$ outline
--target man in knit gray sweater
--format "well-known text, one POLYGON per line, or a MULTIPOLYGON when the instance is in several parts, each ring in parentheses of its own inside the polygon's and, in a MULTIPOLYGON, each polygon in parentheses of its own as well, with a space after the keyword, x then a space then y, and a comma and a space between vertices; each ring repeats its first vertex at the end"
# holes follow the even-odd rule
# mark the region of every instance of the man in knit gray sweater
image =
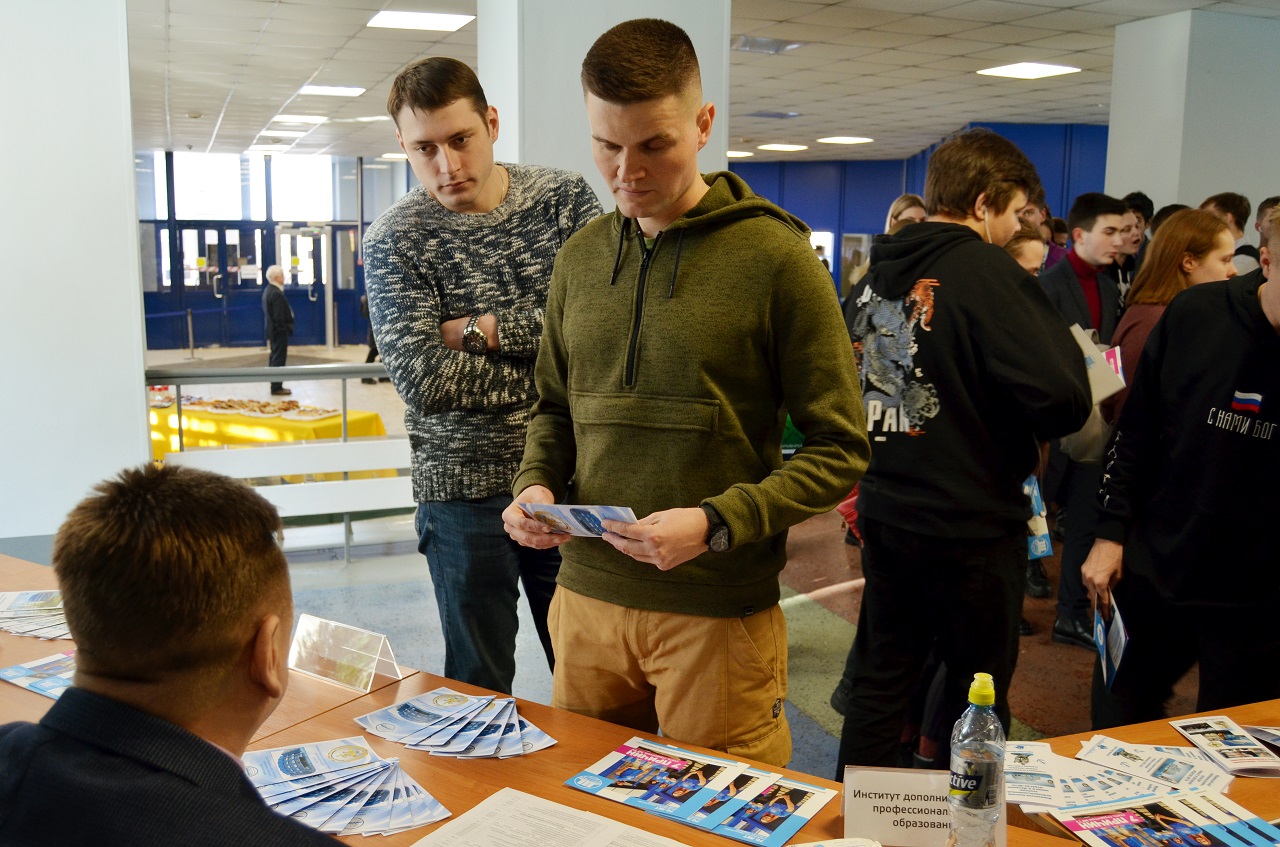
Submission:
POLYGON ((512 501, 509 487, 521 460, 529 411, 536 397, 533 377, 549 280, 557 251, 574 232, 603 212, 596 196, 581 175, 542 167, 495 164, 492 154, 499 122, 472 69, 457 60, 435 56, 410 65, 396 78, 387 104, 401 145, 420 183, 370 227, 364 238, 366 287, 373 332, 393 383, 406 405, 420 550, 428 559, 446 645, 445 676, 509 694, 512 685, 519 585, 523 584, 549 664, 554 660, 545 621, 560 562, 557 551, 522 548, 505 534, 501 513, 512 501))

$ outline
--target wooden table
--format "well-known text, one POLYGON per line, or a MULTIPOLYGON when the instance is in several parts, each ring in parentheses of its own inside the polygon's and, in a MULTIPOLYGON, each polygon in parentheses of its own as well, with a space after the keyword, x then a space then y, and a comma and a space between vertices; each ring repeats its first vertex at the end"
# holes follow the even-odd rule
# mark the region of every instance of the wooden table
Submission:
MULTIPOLYGON (((688 844, 728 847, 736 842, 573 789, 564 782, 635 735, 661 741, 659 737, 518 698, 519 714, 558 741, 553 747, 525 756, 504 760, 490 759, 468 760, 432 756, 374 736, 355 723, 354 718, 443 686, 469 694, 487 694, 485 690, 420 671, 410 678, 270 736, 258 738, 249 749, 267 749, 363 734, 377 754, 385 758, 399 757, 402 768, 452 813, 451 821, 503 787, 510 787, 571 807, 610 817, 632 826, 688 844)), ((843 837, 842 794, 838 794, 791 840, 796 843, 843 837)), ((1009 830, 1010 847, 1055 847, 1061 843, 1034 829, 1009 830)), ((391 847, 413 844, 441 823, 389 836, 376 842, 391 847)), ((760 766, 805 783, 839 789, 839 784, 809 775, 765 765, 760 766)), ((367 837, 355 835, 340 840, 353 845, 371 845, 367 837)), ((690 749, 712 753, 703 748, 690 749)))
MULTIPOLYGON (((1190 742, 1173 728, 1166 719, 1103 730, 1097 733, 1088 732, 1046 739, 1056 754, 1073 758, 1081 751, 1081 742, 1089 741, 1096 733, 1132 743, 1168 746, 1191 746, 1190 742)), ((1280 819, 1280 779, 1237 776, 1224 793, 1233 800, 1266 820, 1280 819)), ((1218 715, 1226 715, 1240 725, 1280 726, 1280 699, 1184 716, 1188 717, 1218 715)), ((1061 837, 1070 837, 1052 819, 1044 819, 1040 816, 1021 816, 1044 827, 1052 833, 1061 837)), ((1011 808, 1010 820, 1012 824, 1014 814, 1021 815, 1020 811, 1011 808)), ((1265 669, 1259 672, 1275 672, 1275 669, 1265 669)))
MULTIPOLYGON (((255 739, 266 736, 360 698, 361 693, 298 673, 293 673, 284 699, 254 735, 255 739)), ((7 667, 74 649, 74 643, 68 639, 46 640, 0 632, 0 667, 7 667)), ((7 682, 0 681, 0 724, 18 720, 38 722, 53 704, 52 699, 7 682)), ((58 588, 52 568, 24 561, 0 554, 0 591, 17 591, 58 588)), ((392 678, 380 675, 374 678, 373 689, 382 688, 397 681, 392 678)), ((417 672, 405 670, 411 675, 417 672)))

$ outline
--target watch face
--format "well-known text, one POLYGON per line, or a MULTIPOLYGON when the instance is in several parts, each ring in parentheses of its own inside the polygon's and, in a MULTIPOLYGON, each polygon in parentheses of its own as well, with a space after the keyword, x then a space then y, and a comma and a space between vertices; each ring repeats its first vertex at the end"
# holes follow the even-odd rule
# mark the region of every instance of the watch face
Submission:
POLYGON ((488 342, 487 335, 481 330, 475 327, 469 327, 463 334, 462 345, 465 351, 475 354, 482 354, 486 352, 488 347, 488 342))
POLYGON ((712 533, 708 543, 709 549, 713 552, 721 553, 727 551, 729 544, 729 531, 727 526, 718 526, 712 533))

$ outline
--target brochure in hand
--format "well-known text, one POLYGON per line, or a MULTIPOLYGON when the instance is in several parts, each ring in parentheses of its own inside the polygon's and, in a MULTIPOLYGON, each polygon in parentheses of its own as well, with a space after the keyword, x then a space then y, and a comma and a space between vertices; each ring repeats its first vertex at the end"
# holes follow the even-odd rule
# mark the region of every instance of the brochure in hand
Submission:
POLYGON ((1252 777, 1280 777, 1280 757, 1225 715, 1199 718, 1190 718, 1170 721, 1172 726, 1228 773, 1252 777))
POLYGON ((369 731, 386 739, 437 755, 455 756, 459 758, 506 758, 532 753, 554 745, 556 741, 519 715, 513 698, 466 695, 443 687, 414 698, 356 718, 356 722, 369 731))
POLYGON ((0 678, 19 686, 57 700, 65 689, 71 687, 75 669, 74 650, 0 669, 0 678))
POLYGON ((436 822, 450 816, 448 811, 400 768, 398 759, 384 760, 369 748, 365 737, 354 737, 246 753, 243 760, 247 777, 272 809, 320 831, 340 835, 363 834, 389 834, 436 822))
POLYGON ((1110 690, 1127 648, 1128 636, 1115 596, 1111 594, 1110 615, 1104 618, 1101 606, 1095 607, 1094 628, 1095 645, 1100 655, 1101 669, 1106 688, 1110 690))
POLYGON ((601 521, 608 520, 635 523, 636 518, 631 508, 602 505, 582 505, 520 503, 516 504, 531 518, 547 525, 558 532, 581 537, 601 537, 605 531, 601 521))
POLYGON ((1231 847, 1280 845, 1280 830, 1216 792, 1179 792, 1172 795, 1125 801, 1081 809, 1063 809, 1050 812, 1073 835, 1092 847, 1231 847))

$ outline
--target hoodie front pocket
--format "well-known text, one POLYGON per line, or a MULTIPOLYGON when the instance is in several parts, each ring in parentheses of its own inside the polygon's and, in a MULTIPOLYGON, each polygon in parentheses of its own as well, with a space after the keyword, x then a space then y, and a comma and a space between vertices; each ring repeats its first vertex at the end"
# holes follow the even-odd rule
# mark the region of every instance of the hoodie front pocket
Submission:
POLYGON ((715 432, 718 422, 720 403, 714 400, 658 396, 584 392, 572 391, 570 395, 571 415, 576 427, 613 426, 665 430, 684 430, 698 432, 715 432))

